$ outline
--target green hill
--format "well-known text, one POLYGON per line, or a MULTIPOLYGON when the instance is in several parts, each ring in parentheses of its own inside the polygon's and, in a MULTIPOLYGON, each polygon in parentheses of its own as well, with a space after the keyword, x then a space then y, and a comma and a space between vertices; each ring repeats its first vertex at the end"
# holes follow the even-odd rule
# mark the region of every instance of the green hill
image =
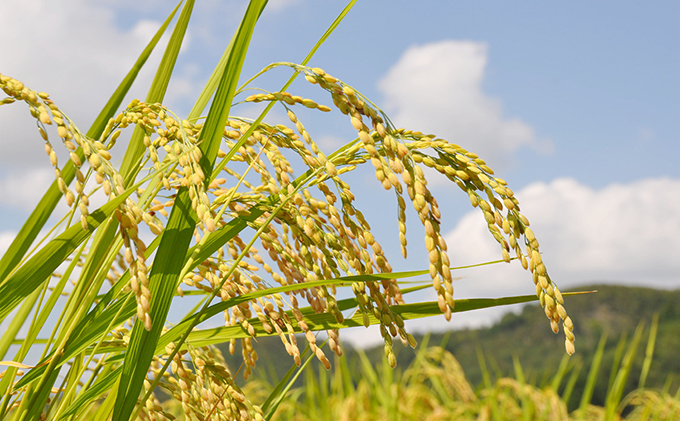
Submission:
MULTIPOLYGON (((645 387, 661 389, 667 382, 671 382, 672 391, 680 387, 680 290, 669 291, 648 288, 605 285, 592 285, 578 288, 578 290, 598 290, 596 294, 567 297, 566 305, 575 325, 577 353, 570 358, 573 366, 583 366, 572 396, 580 397, 592 360, 593 354, 603 334, 607 334, 607 342, 598 380, 592 403, 602 406, 617 346, 620 341, 628 341, 640 323, 646 326, 627 385, 627 391, 637 388, 652 318, 656 314, 660 315, 653 361, 645 387)), ((480 384, 482 379, 477 350, 482 351, 492 375, 514 377, 513 357, 517 357, 528 381, 540 385, 554 375, 565 353, 562 334, 554 335, 538 305, 527 305, 520 314, 508 314, 491 328, 462 330, 430 335, 429 346, 442 344, 455 355, 461 364, 469 381, 473 384, 480 384)), ((259 338, 255 347, 260 357, 254 375, 263 378, 281 377, 292 364, 278 338, 259 338)), ((403 348, 395 341, 399 367, 407 367, 416 353, 409 348, 403 348)), ((365 350, 369 358, 377 364, 384 356, 380 346, 365 350)), ((240 349, 231 357, 224 346, 223 350, 231 367, 236 368, 240 365, 240 349)), ((356 352, 344 345, 350 367, 358 363, 356 352)), ((572 399, 568 406, 573 407, 579 403, 572 399)), ((416 335, 420 343, 423 337, 416 335)))
MULTIPOLYGON (((674 391, 680 384, 680 290, 671 291, 637 287, 628 287, 605 285, 583 286, 577 290, 598 290, 596 294, 569 297, 566 304, 575 326, 577 353, 571 357, 575 365, 584 364, 572 396, 580 396, 595 350, 602 335, 607 334, 607 342, 597 385, 592 403, 602 406, 616 349, 620 341, 630 339, 639 323, 644 323, 646 328, 627 385, 627 391, 635 389, 638 385, 650 326, 653 315, 659 313, 659 322, 653 360, 645 387, 662 388, 667 380, 673 381, 674 391)), ((490 328, 458 331, 451 333, 445 346, 458 358, 472 384, 479 384, 481 377, 477 353, 479 348, 491 363, 490 368, 499 376, 513 376, 513 356, 517 356, 527 377, 539 385, 556 372, 560 362, 564 355, 562 334, 554 335, 542 314, 542 309, 535 305, 528 305, 519 315, 508 314, 498 323, 490 328)), ((402 352, 399 356, 399 363, 408 363, 413 352, 402 352)), ((430 339, 431 344, 441 343, 444 334, 435 334, 430 339)), ((570 401, 570 406, 579 404, 570 401)))

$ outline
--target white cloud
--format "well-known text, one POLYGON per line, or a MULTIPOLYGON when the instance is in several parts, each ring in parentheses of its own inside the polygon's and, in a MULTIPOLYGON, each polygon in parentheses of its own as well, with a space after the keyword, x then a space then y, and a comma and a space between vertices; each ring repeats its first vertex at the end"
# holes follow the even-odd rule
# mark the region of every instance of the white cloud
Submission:
POLYGON ((149 22, 144 20, 128 31, 119 31, 115 24, 113 10, 101 7, 87 1, 73 0, 59 3, 46 1, 10 2, 5 10, 8 15, 22 17, 6 21, 0 29, 3 38, 13 40, 3 45, 2 60, 3 72, 20 80, 34 89, 48 91, 56 102, 75 109, 90 108, 104 104, 92 104, 93 99, 101 101, 122 78, 129 69, 144 42, 148 42, 149 22), (88 108, 81 105, 89 104, 88 108))
MULTIPOLYGON (((624 185, 615 183, 597 191, 572 179, 564 178, 547 183, 533 183, 517 193, 523 212, 529 219, 540 242, 544 260, 553 279, 562 287, 570 287, 586 282, 599 281, 673 288, 680 287, 680 261, 677 257, 677 251, 680 247, 680 197, 672 193, 680 190, 680 180, 668 178, 647 179, 624 185)), ((499 247, 486 231, 485 222, 478 212, 471 212, 462 219, 454 230, 447 235, 452 261, 465 262, 496 258, 499 254, 499 247)), ((488 270, 496 274, 491 282, 501 279, 504 288, 526 283, 527 275, 517 276, 515 271, 505 271, 494 266, 488 270)))
POLYGON ((47 163, 46 169, 30 169, 18 172, 12 172, 0 179, 0 194, 2 198, 0 201, 0 205, 7 207, 28 211, 32 211, 54 180, 54 174, 47 163))
POLYGON ((387 107, 396 125, 435 134, 478 154, 496 168, 508 162, 509 154, 524 146, 528 146, 547 152, 551 150, 551 142, 545 139, 538 139, 532 127, 518 119, 504 116, 501 101, 486 95, 482 89, 487 61, 487 45, 479 42, 448 40, 409 48, 378 85, 385 95, 387 107))
MULTIPOLYGON (((675 193, 680 191, 680 179, 664 178, 645 179, 627 184, 612 184, 601 189, 594 189, 569 178, 560 178, 549 183, 539 182, 531 184, 516 193, 523 213, 527 216, 539 242, 549 274, 562 290, 595 283, 611 283, 662 288, 680 288, 680 197, 675 193)), ((454 276, 464 276, 454 283, 454 298, 496 298, 505 296, 532 295, 536 292, 530 274, 517 262, 454 271, 454 276)), ((475 209, 463 216, 454 229, 446 235, 452 267, 501 259, 500 247, 487 230, 486 223, 480 211, 475 209)), ((489 326, 509 311, 519 311, 522 306, 516 305, 454 314, 450 323, 442 317, 422 319, 407 322, 407 331, 431 331, 489 326)), ((342 337, 348 342, 358 346, 378 345, 381 340, 378 330, 357 328, 342 332, 342 337)), ((436 295, 431 288, 407 297, 407 302, 436 300, 436 295)), ((539 310, 535 317, 544 317, 539 310)))

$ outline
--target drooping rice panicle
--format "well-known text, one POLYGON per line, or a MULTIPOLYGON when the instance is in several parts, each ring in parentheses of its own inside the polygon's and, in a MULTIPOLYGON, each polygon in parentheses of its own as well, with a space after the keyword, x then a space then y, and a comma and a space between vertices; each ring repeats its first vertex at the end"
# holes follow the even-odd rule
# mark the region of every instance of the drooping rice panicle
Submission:
MULTIPOLYGON (((236 232, 209 257, 203 256, 182 273, 176 294, 183 295, 189 290, 214 295, 225 302, 278 285, 300 288, 247 300, 223 310, 224 326, 238 326, 247 334, 240 338, 245 378, 249 377, 258 359, 255 340, 259 328, 280 338, 293 362, 300 367, 302 359, 296 333, 302 333, 313 355, 328 369, 330 361, 308 321, 308 314, 328 313, 339 325, 345 318, 338 304, 336 284, 305 286, 312 282, 345 276, 390 273, 392 268, 368 221, 355 203, 355 196, 342 175, 370 162, 378 184, 395 195, 401 254, 407 256, 406 227, 407 200, 411 203, 422 226, 430 276, 440 311, 450 320, 455 304, 450 261, 441 227, 441 214, 437 200, 427 184, 426 169, 436 170, 458 186, 481 212, 491 234, 498 243, 502 259, 509 263, 512 253, 531 274, 537 295, 555 333, 562 320, 567 353, 574 353, 574 326, 565 309, 561 293, 548 274, 536 238, 511 189, 476 154, 436 136, 394 127, 386 115, 359 91, 322 70, 283 62, 269 67, 288 66, 303 74, 306 80, 322 89, 356 132, 356 139, 333 154, 325 153, 308 130, 298 110, 332 111, 329 106, 286 92, 262 92, 246 97, 245 103, 278 102, 285 108, 291 128, 230 115, 224 130, 218 158, 231 158, 208 175, 198 140, 204 126, 198 121, 182 120, 164 106, 135 100, 109 122, 98 140, 88 138, 52 101, 48 94, 32 91, 16 80, 0 74, 0 88, 9 96, 0 103, 26 102, 36 122, 60 190, 68 207, 79 210, 82 229, 88 230, 90 196, 100 188, 110 200, 124 194, 133 183, 125 180, 112 162, 111 152, 126 129, 136 127, 143 132, 145 182, 113 212, 119 225, 120 245, 105 276, 113 286, 122 279, 128 280, 121 294, 134 293, 137 320, 148 330, 165 320, 151 320, 152 294, 148 279, 153 261, 146 247, 164 231, 169 212, 180 189, 187 189, 196 223, 194 259, 212 235, 237 219, 253 230, 236 232), (56 133, 77 171, 73 192, 63 178, 48 125, 56 127, 56 133), (296 161, 301 161, 305 169, 297 177, 293 170, 296 161), (95 186, 87 191, 90 178, 95 186)), ((190 344, 176 353, 171 345, 158 357, 145 386, 150 391, 152 379, 161 375, 161 385, 180 403, 185 414, 201 419, 211 413, 226 419, 260 419, 264 413, 237 388, 227 366, 213 348, 193 349, 190 344), (172 359, 171 373, 160 373, 159 366, 172 359)), ((391 308, 405 302, 396 279, 355 282, 351 285, 365 327, 377 319, 384 342, 385 356, 391 367, 396 366, 393 338, 415 348, 417 342, 406 330, 403 318, 391 308)), ((148 419, 164 419, 165 415, 154 396, 139 404, 148 419)), ((338 356, 343 354, 338 328, 326 328, 328 348, 338 356)), ((120 346, 128 347, 126 332, 117 325, 111 334, 120 346)), ((230 340, 229 352, 236 352, 236 338, 230 340)))

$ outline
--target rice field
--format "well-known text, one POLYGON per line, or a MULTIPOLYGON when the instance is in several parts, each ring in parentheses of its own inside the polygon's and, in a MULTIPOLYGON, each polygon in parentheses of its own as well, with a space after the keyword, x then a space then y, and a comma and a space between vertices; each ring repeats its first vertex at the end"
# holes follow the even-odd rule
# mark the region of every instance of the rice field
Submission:
MULTIPOLYGON (((73 121, 43 87, 25 86, 20 75, 0 75, 1 107, 21 107, 35 119, 31 140, 44 144, 45 156, 36 157, 54 170, 54 180, 0 260, 0 321, 5 329, 0 338, 0 420, 158 420, 381 419, 524 418, 568 419, 558 391, 563 377, 558 373, 552 390, 525 384, 518 362, 516 378, 499 380, 473 389, 453 356, 421 344, 417 361, 397 376, 394 342, 415 348, 418 343, 405 327, 406 320, 518 303, 538 301, 553 332, 563 332, 566 355, 575 353, 574 327, 564 295, 548 275, 537 239, 511 188, 475 153, 437 136, 394 126, 387 115, 357 88, 310 64, 315 54, 356 2, 352 0, 299 63, 276 62, 249 79, 240 73, 265 0, 251 0, 229 46, 187 116, 179 116, 162 103, 192 14, 193 0, 178 3, 88 129, 73 121), (441 173, 478 210, 499 248, 499 262, 520 261, 537 295, 460 300, 453 297, 454 270, 441 229, 441 211, 425 175, 431 170, 441 173), (407 272, 395 272, 343 175, 367 167, 383 189, 395 197, 390 213, 399 232, 401 254, 407 256, 406 228, 421 231, 428 259, 407 272), (351 377, 339 338, 341 328, 378 325, 384 341, 384 363, 378 370, 363 362, 361 382, 351 377), (234 379, 237 373, 247 379, 258 362, 257 337, 278 336, 292 368, 274 387, 253 380, 240 387, 234 379), (335 151, 321 149, 303 122, 307 113, 339 113, 356 134, 335 151), (147 96, 123 105, 122 100, 166 30, 171 34, 147 96), (277 68, 292 75, 271 91, 257 86, 258 77, 277 68), (226 343, 231 354, 239 343, 244 365, 233 373, 215 345, 226 343), (409 293, 432 287, 438 299, 430 302, 408 302, 409 293), (317 89, 319 99, 299 96, 292 85, 296 79, 317 89), (261 105, 261 114, 255 119, 239 117, 234 110, 243 105, 261 105), (265 118, 275 105, 286 114, 288 124, 269 124, 265 118), (169 320, 170 307, 184 301, 184 315, 172 324, 169 320), (326 369, 339 366, 331 378, 324 370, 303 370, 315 361, 326 369), (292 389, 293 380, 301 374, 306 380, 304 389, 292 389), (219 320, 220 327, 204 327, 207 320, 219 320), (427 279, 414 285, 404 281, 415 277, 427 279), (65 215, 58 215, 59 203, 67 205, 65 215), (407 221, 407 208, 415 217, 407 221)), ((611 389, 611 402, 601 409, 584 404, 577 416, 615 419, 622 404, 634 406, 633 414, 661 419, 677 409, 677 396, 643 390, 633 397, 621 397, 618 376, 611 389)), ((626 353, 619 373, 626 373, 626 353)))
MULTIPOLYGON (((496 377, 488 368, 488 358, 480 351, 478 355, 484 381, 477 385, 471 384, 465 376, 465 372, 454 356, 442 346, 431 346, 426 336, 416 354, 416 358, 409 366, 393 370, 386 364, 375 366, 360 349, 357 361, 335 360, 336 367, 331 373, 324 370, 306 370, 303 374, 303 385, 288 392, 290 397, 281 403, 273 420, 292 421, 327 419, 348 421, 357 420, 576 420, 674 420, 680 419, 680 388, 672 391, 670 377, 662 388, 645 388, 645 379, 653 360, 656 325, 647 330, 639 329, 635 332, 611 367, 603 367, 602 360, 606 338, 603 337, 593 358, 582 366, 589 371, 587 385, 580 395, 574 394, 574 385, 582 367, 565 356, 550 378, 540 381, 527 379, 520 361, 515 359, 514 377, 496 377), (632 361, 636 353, 645 351, 645 357, 638 389, 624 395, 623 386, 632 369, 632 361), (610 377, 605 406, 591 404, 596 379, 610 377), (647 344, 640 339, 647 335, 647 344)), ((248 385, 249 392, 265 397, 272 386, 265 380, 248 385)))

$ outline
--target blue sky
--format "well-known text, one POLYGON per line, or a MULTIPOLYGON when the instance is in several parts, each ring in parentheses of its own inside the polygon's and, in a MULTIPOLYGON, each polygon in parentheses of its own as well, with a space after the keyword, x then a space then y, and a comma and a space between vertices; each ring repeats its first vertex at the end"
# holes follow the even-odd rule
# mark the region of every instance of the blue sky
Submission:
MULTIPOLYGON (((388 112, 397 126, 434 133, 481 155, 513 187, 540 241, 553 278, 564 288, 595 281, 680 288, 680 104, 680 3, 673 1, 641 2, 598 1, 547 2, 531 1, 444 2, 360 1, 311 62, 355 87, 388 112)), ((48 92, 72 118, 86 128, 170 9, 166 1, 58 1, 9 2, 3 8, 16 19, 6 20, 0 28, 0 38, 13 41, 0 50, 0 72, 15 77, 36 90, 48 92)), ((5 248, 53 175, 27 111, 15 105, 0 107, 0 246, 5 248)), ((337 1, 273 0, 258 24, 243 74, 244 79, 274 61, 300 62, 346 3, 337 1)), ((227 44, 245 8, 245 1, 198 1, 166 103, 179 114, 186 114, 227 44)), ((452 261, 466 264, 498 258, 500 252, 484 228, 484 221, 455 186, 433 180, 434 192, 444 210, 452 261)), ((409 235, 410 259, 403 263, 395 246, 396 222, 383 217, 386 204, 380 186, 366 173, 351 177, 357 184, 357 195, 396 269, 423 268, 422 234, 415 225, 409 235)), ((530 276, 512 265, 466 272, 455 288, 458 297, 533 293, 530 276)), ((304 123, 328 151, 350 139, 353 131, 344 119, 326 117, 319 123, 304 123)), ((493 311, 467 315, 453 321, 456 326, 485 324, 501 313, 493 311)), ((290 73, 278 70, 255 85, 271 90, 279 89, 290 73)), ((300 81, 290 90, 330 104, 330 100, 300 81)), ((130 97, 143 97, 153 74, 149 68, 130 97)), ((277 110, 270 118, 283 120, 283 111, 277 110)), ((430 300, 435 293, 415 297, 430 300)))

